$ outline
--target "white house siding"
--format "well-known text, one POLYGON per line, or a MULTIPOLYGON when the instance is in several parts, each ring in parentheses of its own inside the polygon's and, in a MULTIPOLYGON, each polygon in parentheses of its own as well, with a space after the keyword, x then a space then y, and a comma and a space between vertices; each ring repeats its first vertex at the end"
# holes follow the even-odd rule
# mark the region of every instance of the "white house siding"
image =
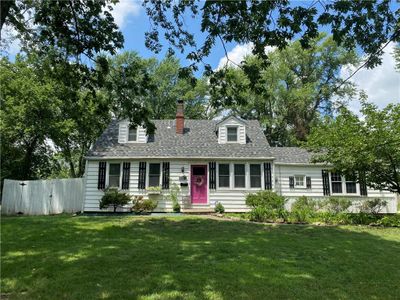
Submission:
MULTIPOLYGON (((311 197, 316 200, 323 200, 327 198, 323 194, 322 169, 326 169, 326 167, 311 165, 277 165, 275 167, 275 185, 277 193, 284 196, 288 199, 287 208, 289 209, 291 205, 298 197, 303 196, 311 197), (289 176, 302 175, 311 177, 311 189, 303 188, 290 188, 289 183, 289 176)), ((353 194, 331 194, 331 196, 338 197, 343 197, 351 200, 353 204, 350 210, 354 212, 358 211, 358 207, 361 202, 367 198, 371 199, 376 198, 380 198, 388 201, 387 207, 383 209, 383 212, 393 213, 397 211, 397 203, 395 195, 387 191, 380 191, 367 188, 367 196, 360 196, 359 190, 359 186, 357 183, 357 195, 353 194)))
POLYGON ((218 125, 218 133, 219 131, 218 138, 218 143, 223 144, 227 143, 227 127, 231 126, 235 126, 238 127, 238 143, 241 144, 246 144, 246 129, 245 125, 234 118, 228 118, 228 119, 218 125))
MULTIPOLYGON (((124 120, 119 122, 118 141, 120 143, 128 143, 128 131, 129 125, 130 124, 129 120, 124 120)), ((129 142, 130 143, 145 143, 147 142, 147 138, 146 131, 143 127, 139 126, 137 129, 137 140, 134 142, 129 142)))

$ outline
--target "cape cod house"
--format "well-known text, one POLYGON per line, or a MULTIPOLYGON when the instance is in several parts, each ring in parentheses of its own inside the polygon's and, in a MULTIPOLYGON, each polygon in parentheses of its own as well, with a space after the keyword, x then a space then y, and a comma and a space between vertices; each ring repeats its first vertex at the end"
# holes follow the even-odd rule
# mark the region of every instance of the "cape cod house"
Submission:
POLYGON ((172 211, 172 203, 165 197, 173 184, 178 184, 181 188, 180 196, 182 209, 212 210, 218 202, 222 203, 227 212, 240 212, 249 210, 245 203, 246 194, 265 189, 271 189, 289 199, 289 204, 298 197, 304 195, 317 199, 322 199, 330 195, 347 197, 357 202, 367 197, 387 199, 388 205, 384 212, 396 212, 395 195, 385 191, 373 190, 333 172, 324 165, 310 163, 311 155, 303 149, 295 147, 270 147, 257 120, 244 120, 231 116, 220 121, 210 120, 185 120, 183 113, 183 102, 178 100, 176 120, 153 120, 157 128, 154 135, 149 136, 143 127, 129 127, 129 120, 118 121, 114 119, 86 156, 85 194, 84 212, 98 212, 100 200, 106 187, 117 187, 133 195, 148 196, 148 187, 160 187, 162 192, 158 196, 158 206, 155 211, 172 211))

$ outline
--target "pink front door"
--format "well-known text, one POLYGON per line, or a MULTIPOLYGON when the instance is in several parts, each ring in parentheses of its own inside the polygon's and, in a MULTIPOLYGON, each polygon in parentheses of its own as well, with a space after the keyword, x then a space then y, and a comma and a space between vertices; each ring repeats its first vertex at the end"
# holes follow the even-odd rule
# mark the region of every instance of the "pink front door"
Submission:
POLYGON ((191 168, 191 202, 194 204, 207 204, 207 166, 205 165, 192 165, 191 168))

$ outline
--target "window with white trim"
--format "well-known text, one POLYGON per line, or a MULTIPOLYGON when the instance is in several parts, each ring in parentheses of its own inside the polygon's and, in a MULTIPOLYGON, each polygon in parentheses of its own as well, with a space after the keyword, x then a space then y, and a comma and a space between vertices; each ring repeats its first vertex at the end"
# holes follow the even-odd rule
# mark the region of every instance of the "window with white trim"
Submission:
POLYGON ((149 182, 148 186, 151 187, 155 187, 160 186, 160 163, 150 163, 149 166, 149 182))
POLYGON ((336 172, 332 172, 331 175, 331 179, 332 193, 343 193, 342 184, 342 178, 341 174, 336 172))
POLYGON ((128 132, 128 141, 130 142, 137 141, 137 127, 131 126, 130 125, 128 132))
POLYGON ((227 141, 230 142, 237 142, 238 140, 238 128, 236 125, 235 127, 229 126, 231 127, 227 127, 227 141))
POLYGON ((355 175, 351 176, 352 175, 347 175, 345 179, 346 185, 346 193, 349 194, 353 194, 357 193, 356 183, 355 179, 355 175))
POLYGON ((305 175, 295 175, 294 178, 294 186, 297 187, 304 187, 306 186, 306 182, 305 175))
POLYGON ((245 168, 245 164, 234 164, 234 187, 237 188, 244 188, 246 185, 246 179, 245 168))
POLYGON ((218 167, 219 181, 219 185, 217 186, 224 188, 229 188, 230 186, 230 165, 228 164, 219 164, 218 167))
POLYGON ((253 188, 261 188, 261 165, 259 164, 250 164, 250 187, 253 188))
POLYGON ((119 188, 120 186, 120 174, 121 170, 120 163, 110 163, 109 166, 108 185, 110 187, 115 187, 119 188))

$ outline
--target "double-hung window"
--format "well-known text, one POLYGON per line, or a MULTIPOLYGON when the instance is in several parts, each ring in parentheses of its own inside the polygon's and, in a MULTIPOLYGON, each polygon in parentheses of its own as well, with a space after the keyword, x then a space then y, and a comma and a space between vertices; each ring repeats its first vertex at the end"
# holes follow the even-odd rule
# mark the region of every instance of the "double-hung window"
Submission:
POLYGON ((160 164, 158 163, 150 163, 149 166, 149 182, 148 186, 151 187, 155 187, 160 186, 160 164))
POLYGON ((349 176, 351 175, 347 176, 346 175, 345 181, 346 179, 346 193, 350 194, 354 194, 357 193, 355 177, 355 175, 349 176))
POLYGON ((130 142, 137 141, 137 128, 133 126, 131 126, 129 127, 128 136, 128 142, 130 142))
POLYGON ((219 176, 219 187, 225 188, 229 188, 230 186, 230 165, 228 164, 219 164, 219 170, 218 168, 219 176))
POLYGON ((245 164, 234 164, 234 187, 237 188, 243 188, 246 186, 245 179, 245 164))
POLYGON ((109 166, 109 171, 108 186, 111 187, 115 187, 119 188, 120 186, 120 173, 121 169, 120 167, 120 163, 110 163, 109 166))
POLYGON ((250 164, 250 187, 253 188, 261 188, 261 165, 259 164, 250 164))
POLYGON ((227 141, 230 142, 237 142, 238 140, 238 127, 227 127, 227 141))
POLYGON ((340 173, 334 172, 332 174, 331 172, 331 177, 332 193, 343 193, 342 186, 342 178, 340 173))
POLYGON ((305 187, 305 176, 303 175, 295 175, 294 178, 294 183, 295 187, 296 187, 300 188, 305 187))

